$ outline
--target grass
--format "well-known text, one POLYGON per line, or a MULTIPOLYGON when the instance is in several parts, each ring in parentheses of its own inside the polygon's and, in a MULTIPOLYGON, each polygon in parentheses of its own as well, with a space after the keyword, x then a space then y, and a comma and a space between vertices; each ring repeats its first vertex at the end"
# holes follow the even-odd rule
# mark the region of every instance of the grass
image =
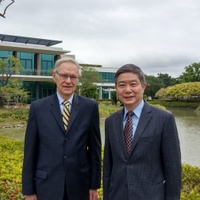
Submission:
MULTIPOLYGON (((11 138, 12 138, 23 141, 24 139, 25 131, 26 127, 27 115, 22 109, 0 109, 0 136, 5 136, 11 138)), ((183 165, 183 187, 181 195, 181 200, 188 200, 186 199, 195 200, 200 200, 199 187, 199 168, 193 167, 195 168, 191 168, 191 166, 187 165, 183 165)), ((117 110, 121 109, 123 107, 117 106, 113 106, 105 104, 100 104, 99 108, 101 119, 101 129, 104 129, 104 118, 111 114, 117 110)), ((98 199, 102 199, 102 187, 99 191, 100 195, 101 193, 101 198, 98 199)), ((10 184, 14 184, 14 182, 10 181, 12 182, 7 182, 10 184)), ((13 190, 13 185, 12 187, 8 187, 13 190)), ((154 102, 154 104, 158 104, 158 102, 154 102)), ((7 191, 7 193, 5 192, 6 195, 10 191, 7 191)), ((6 163, 8 156, 6 156, 6 163)), ((17 161, 19 162, 19 160, 17 157, 17 161)), ((11 162, 7 162, 8 165, 11 162)), ((8 174, 11 175, 10 171, 8 174)), ((191 105, 192 109, 193 105, 191 105)), ((19 198, 17 199, 21 199, 23 198, 19 198)), ((13 150, 12 153, 13 155, 13 150)))
POLYGON ((19 140, 24 140, 25 131, 25 127, 21 128, 4 128, 2 129, 1 127, 0 132, 0 136, 5 136, 11 138, 13 138, 19 140))
MULTIPOLYGON (((17 139, 18 140, 23 140, 24 138, 27 120, 28 118, 28 110, 29 106, 25 106, 21 108, 14 108, 16 109, 10 108, 4 109, 0 108, 0 136, 5 136, 17 139)), ((148 102, 156 106, 158 104, 167 107, 191 108, 193 109, 199 106, 199 102, 170 102, 159 100, 153 100, 148 102)), ((119 102, 118 102, 117 106, 111 105, 111 101, 100 101, 99 107, 100 117, 102 119, 103 119, 110 115, 114 112, 122 108, 119 102)), ((101 130, 102 128, 103 130, 104 126, 101 119, 101 130)))

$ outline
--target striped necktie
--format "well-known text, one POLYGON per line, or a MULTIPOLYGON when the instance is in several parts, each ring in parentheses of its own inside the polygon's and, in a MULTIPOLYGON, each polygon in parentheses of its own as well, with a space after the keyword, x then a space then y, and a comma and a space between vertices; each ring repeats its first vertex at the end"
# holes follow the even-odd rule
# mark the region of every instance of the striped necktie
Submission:
POLYGON ((131 111, 130 110, 127 114, 127 118, 124 130, 124 136, 125 146, 128 154, 130 154, 132 142, 133 126, 132 121, 132 117, 134 113, 131 111))
POLYGON ((62 115, 63 120, 64 124, 64 129, 67 130, 68 125, 70 116, 70 112, 68 108, 70 104, 70 102, 68 101, 64 101, 63 103, 64 107, 62 115))

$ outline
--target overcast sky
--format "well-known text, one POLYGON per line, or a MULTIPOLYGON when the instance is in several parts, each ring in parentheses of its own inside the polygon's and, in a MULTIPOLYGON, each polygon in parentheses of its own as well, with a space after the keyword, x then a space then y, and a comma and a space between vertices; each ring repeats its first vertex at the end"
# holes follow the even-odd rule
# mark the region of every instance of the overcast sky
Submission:
MULTIPOLYGON (((15 0, 15 2, 7 11, 5 19, 0 17, 0 33, 21 36, 34 37, 46 39, 61 40, 64 42, 56 46, 72 52, 76 57, 78 63, 99 64, 105 67, 113 67, 118 68, 123 65, 128 63, 132 63, 141 67, 145 74, 157 76, 158 73, 166 73, 173 77, 178 77, 185 71, 184 67, 196 62, 200 62, 200 0, 58 0, 54 1, 46 0, 15 0)), ((11 0, 5 0, 0 7, 1 14, 4 6, 11 0)))

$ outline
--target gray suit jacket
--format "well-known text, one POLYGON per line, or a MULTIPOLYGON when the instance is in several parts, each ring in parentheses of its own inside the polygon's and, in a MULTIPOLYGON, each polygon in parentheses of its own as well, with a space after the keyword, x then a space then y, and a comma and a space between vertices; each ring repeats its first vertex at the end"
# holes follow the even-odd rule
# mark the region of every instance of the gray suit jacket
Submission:
POLYGON ((174 117, 171 113, 152 106, 145 102, 134 138, 132 145, 132 150, 129 157, 126 152, 123 135, 123 125, 122 125, 124 110, 122 109, 118 111, 106 119, 105 126, 105 135, 106 133, 104 156, 104 200, 180 200, 181 178, 181 160, 179 139, 174 117))
POLYGON ((56 94, 55 94, 46 98, 36 101, 31 104, 25 139, 24 159, 22 180, 23 186, 23 194, 27 195, 36 193, 38 196, 38 200, 62 200, 64 192, 64 186, 67 185, 67 192, 69 196, 69 200, 89 200, 89 189, 96 189, 100 187, 100 181, 101 163, 100 159, 101 151, 101 143, 99 125, 99 119, 98 104, 93 100, 76 95, 74 95, 69 123, 67 132, 65 132, 57 96, 56 94))

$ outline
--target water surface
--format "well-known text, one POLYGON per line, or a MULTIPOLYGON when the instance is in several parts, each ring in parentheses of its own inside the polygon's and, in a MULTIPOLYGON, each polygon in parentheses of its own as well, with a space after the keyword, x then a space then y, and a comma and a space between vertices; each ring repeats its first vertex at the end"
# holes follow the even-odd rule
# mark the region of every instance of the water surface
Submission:
MULTIPOLYGON (((200 150, 200 112, 198 115, 194 110, 188 109, 170 109, 170 111, 174 114, 179 134, 180 143, 182 159, 182 163, 186 163, 191 165, 200 167, 200 155, 199 157, 200 150)), ((104 119, 101 119, 101 126, 102 144, 104 145, 105 138, 104 127, 104 119)))

